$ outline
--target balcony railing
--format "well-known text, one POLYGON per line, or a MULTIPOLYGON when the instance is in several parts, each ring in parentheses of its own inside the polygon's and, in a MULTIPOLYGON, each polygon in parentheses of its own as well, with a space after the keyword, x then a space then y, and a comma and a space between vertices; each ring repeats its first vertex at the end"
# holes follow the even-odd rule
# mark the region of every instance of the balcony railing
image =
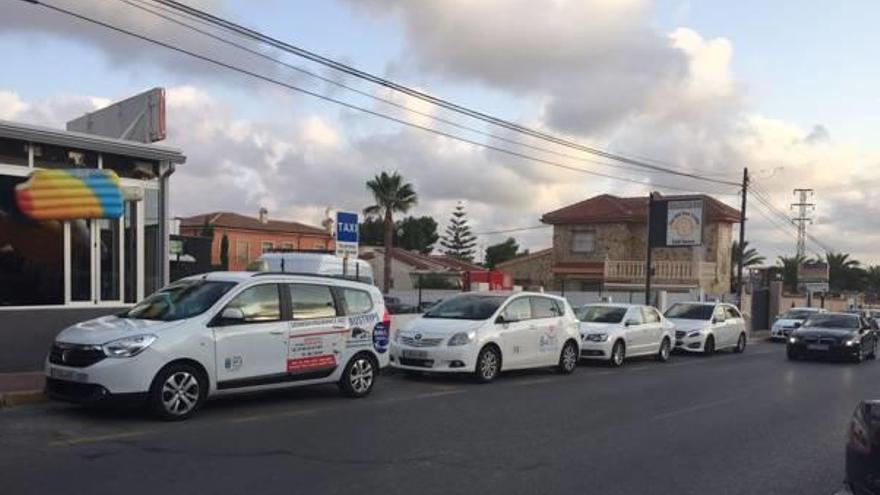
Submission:
MULTIPOLYGON (((716 263, 707 262, 673 261, 653 261, 653 279, 658 281, 685 282, 710 281, 717 278, 716 269, 716 263)), ((640 282, 645 280, 645 261, 617 261, 605 260, 604 278, 611 281, 640 282)))

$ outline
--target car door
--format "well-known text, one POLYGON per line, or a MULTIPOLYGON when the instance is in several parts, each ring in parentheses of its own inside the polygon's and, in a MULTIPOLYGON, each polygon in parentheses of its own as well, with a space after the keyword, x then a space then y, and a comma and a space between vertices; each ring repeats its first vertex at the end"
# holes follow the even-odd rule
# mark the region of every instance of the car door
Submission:
POLYGON ((730 345, 730 327, 725 309, 723 305, 719 305, 714 308, 712 320, 712 327, 715 338, 716 346, 716 350, 730 345))
POLYGON ((629 308, 624 318, 624 330, 626 349, 626 355, 631 356, 638 355, 643 353, 646 346, 646 342, 647 338, 644 331, 644 321, 641 308, 637 306, 629 308))
POLYGON ((322 284, 293 283, 288 285, 292 319, 289 324, 289 345, 286 370, 291 380, 307 380, 325 378, 334 372, 338 366, 343 365, 343 356, 345 348, 345 336, 349 331, 345 318, 340 316, 336 299, 330 286, 322 284))
POLYGON ((660 344, 663 332, 662 320, 657 310, 649 306, 641 306, 644 323, 643 335, 645 339, 644 346, 644 352, 652 352, 659 351, 660 344))
POLYGON ((272 383, 283 380, 286 374, 287 346, 287 323, 282 316, 282 309, 279 284, 268 283, 247 287, 229 301, 212 323, 215 341, 215 363, 217 379, 219 389, 228 389, 272 383), (225 319, 221 316, 230 309, 240 311, 241 318, 225 319))
POLYGON ((537 366, 557 364, 563 340, 562 312, 560 307, 554 299, 540 296, 534 296, 530 298, 532 307, 532 327, 530 325, 529 352, 532 357, 529 362, 537 366))
POLYGON ((726 305, 725 310, 726 314, 731 345, 735 345, 738 341, 740 334, 745 332, 745 322, 740 312, 734 306, 726 305))
POLYGON ((500 345, 502 349, 502 361, 504 370, 523 367, 529 365, 529 337, 534 331, 533 326, 530 300, 526 295, 509 300, 499 315, 503 318, 500 323, 496 323, 499 335, 500 345))

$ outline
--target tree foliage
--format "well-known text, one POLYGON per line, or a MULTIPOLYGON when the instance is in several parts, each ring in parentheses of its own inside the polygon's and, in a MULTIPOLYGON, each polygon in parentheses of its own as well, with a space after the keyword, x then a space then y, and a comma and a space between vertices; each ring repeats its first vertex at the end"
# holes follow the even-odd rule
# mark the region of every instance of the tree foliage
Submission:
POLYGON ((735 291, 737 286, 738 265, 740 257, 742 257, 744 270, 754 266, 762 265, 766 260, 765 256, 761 256, 755 248, 751 248, 748 241, 744 241, 742 248, 740 246, 738 241, 734 240, 731 247, 731 261, 730 270, 731 292, 735 291))
POLYGON ((459 203, 454 209, 445 233, 440 242, 444 249, 444 253, 453 258, 470 262, 472 261, 475 253, 476 239, 475 235, 472 233, 468 224, 467 214, 463 204, 459 203))
MULTIPOLYGON (((407 216, 406 218, 396 221, 393 234, 393 245, 424 254, 430 254, 439 238, 437 231, 438 225, 432 217, 426 216, 419 217, 407 216)), ((369 246, 382 246, 384 242, 384 223, 382 219, 368 218, 360 226, 360 243, 369 246)))
POLYGON ((386 248, 384 254, 383 290, 386 294, 390 290, 391 274, 391 250, 393 246, 394 224, 393 215, 398 212, 404 213, 417 204, 417 196, 411 183, 405 183, 403 178, 398 172, 388 173, 383 171, 372 179, 366 182, 366 186, 373 196, 376 203, 364 209, 364 214, 369 217, 382 218, 384 235, 383 244, 386 248))
POLYGON ((494 269, 496 265, 509 260, 515 258, 519 249, 519 245, 513 237, 509 237, 504 241, 500 243, 492 245, 486 248, 485 255, 485 265, 490 269, 494 269))

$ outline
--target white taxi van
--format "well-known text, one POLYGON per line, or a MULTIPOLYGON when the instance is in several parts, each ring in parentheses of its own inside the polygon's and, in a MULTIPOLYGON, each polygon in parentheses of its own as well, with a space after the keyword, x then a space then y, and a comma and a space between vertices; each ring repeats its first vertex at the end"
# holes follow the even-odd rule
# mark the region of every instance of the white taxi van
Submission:
POLYGON ((391 346, 391 366, 406 371, 472 373, 479 382, 491 382, 503 370, 556 366, 561 373, 572 373, 577 365, 579 350, 578 322, 568 302, 563 298, 541 293, 516 293, 476 292, 457 295, 440 302, 420 317, 408 323, 395 334, 391 346))
POLYGON ((47 392, 52 399, 88 403, 118 400, 144 400, 161 419, 182 420, 194 414, 208 397, 239 392, 336 382, 343 393, 354 398, 369 395, 380 369, 388 364, 390 319, 378 288, 358 282, 319 276, 240 272, 216 272, 182 279, 163 288, 125 312, 78 323, 59 332, 46 362, 47 392))

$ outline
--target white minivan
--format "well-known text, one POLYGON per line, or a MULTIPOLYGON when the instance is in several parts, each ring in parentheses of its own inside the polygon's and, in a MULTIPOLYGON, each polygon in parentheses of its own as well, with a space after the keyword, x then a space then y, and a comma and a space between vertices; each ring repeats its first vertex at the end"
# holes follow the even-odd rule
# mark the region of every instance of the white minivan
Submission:
POLYGON ((576 309, 575 313, 580 321, 580 331, 582 339, 580 357, 584 359, 602 360, 615 367, 623 365, 626 358, 640 356, 654 356, 661 362, 668 362, 674 340, 673 325, 662 316, 657 309, 647 305, 602 303, 587 305, 576 309))
POLYGON ((731 349, 739 353, 744 352, 747 342, 747 336, 744 318, 736 307, 726 303, 704 302, 682 302, 674 304, 666 310, 664 315, 673 325, 675 329, 675 349, 681 351, 701 353, 708 355, 713 354, 716 350, 731 349))
POLYGON ((555 366, 562 373, 573 373, 577 364, 579 352, 578 322, 568 302, 564 298, 538 293, 473 292, 460 294, 444 300, 416 319, 409 322, 395 334, 391 344, 391 366, 405 371, 472 373, 479 382, 491 382, 502 370, 555 366))
POLYGON ((145 401, 163 419, 178 420, 191 416, 208 397, 241 392, 336 382, 343 393, 353 397, 364 397, 372 391, 379 369, 388 365, 390 318, 378 288, 362 283, 319 276, 240 272, 216 272, 181 279, 160 290, 124 312, 79 323, 59 332, 46 362, 47 392, 52 399, 87 403, 129 399, 145 401))

